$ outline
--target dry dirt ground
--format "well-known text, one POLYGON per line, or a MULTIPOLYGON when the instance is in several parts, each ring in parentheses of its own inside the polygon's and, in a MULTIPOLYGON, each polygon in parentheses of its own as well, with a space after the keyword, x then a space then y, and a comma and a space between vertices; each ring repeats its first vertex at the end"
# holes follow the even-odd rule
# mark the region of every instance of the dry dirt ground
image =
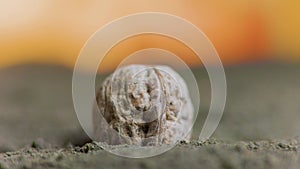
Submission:
MULTIPOLYGON (((143 159, 131 159, 118 157, 107 153, 96 143, 89 143, 81 147, 72 147, 61 149, 41 149, 38 144, 18 151, 0 154, 1 168, 18 168, 22 169, 26 168, 61 168, 65 169, 78 168, 78 169, 85 168, 130 168, 134 169, 147 168, 161 168, 172 169, 176 168, 185 169, 197 168, 210 169, 260 169, 270 168, 275 169, 298 169, 300 164, 300 140, 295 139, 276 141, 240 142, 227 143, 211 139, 203 143, 195 141, 190 143, 181 143, 172 150, 164 154, 155 157, 143 159)), ((134 149, 130 147, 118 147, 122 152, 122 149, 134 149)))
MULTIPOLYGON (((189 143, 181 143, 170 151, 155 157, 143 159, 131 159, 118 157, 103 150, 99 144, 92 143, 80 127, 73 108, 71 89, 72 71, 62 67, 42 65, 26 65, 13 67, 0 70, 0 169, 7 168, 174 168, 196 168, 229 169, 233 168, 250 169, 270 168, 279 169, 300 169, 300 163, 300 103, 300 65, 270 63, 254 64, 230 67, 225 68, 227 77, 228 91, 226 108, 220 124, 213 136, 215 138, 200 144, 197 139, 209 108, 210 96, 209 78, 203 68, 195 69, 196 78, 200 85, 201 105, 193 132, 193 141, 189 143)), ((131 148, 133 147, 117 147, 121 150, 131 148)), ((102 77, 98 77, 97 82, 101 81, 102 77)))

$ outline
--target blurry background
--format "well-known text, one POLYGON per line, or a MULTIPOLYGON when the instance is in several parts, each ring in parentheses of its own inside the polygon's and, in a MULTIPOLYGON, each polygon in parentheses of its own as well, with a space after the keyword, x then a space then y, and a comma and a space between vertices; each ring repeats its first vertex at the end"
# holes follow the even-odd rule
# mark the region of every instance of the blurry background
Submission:
MULTIPOLYGON (((102 26, 107 23, 122 16, 139 12, 149 12, 153 11, 170 13, 186 19, 200 28, 210 39, 217 49, 224 64, 233 64, 266 60, 276 60, 281 59, 287 61, 299 61, 300 27, 300 14, 299 10, 300 2, 293 0, 281 1, 277 0, 262 1, 243 1, 233 0, 227 1, 215 0, 208 2, 192 0, 188 1, 179 0, 175 2, 168 0, 162 2, 157 0, 149 2, 143 1, 95 0, 72 2, 74 1, 55 1, 49 0, 35 1, 31 0, 27 1, 13 1, 1 0, 0 5, 0 47, 1 55, 0 67, 8 66, 25 63, 35 63, 58 64, 73 67, 77 56, 81 48, 89 37, 102 26)), ((123 55, 144 47, 154 45, 158 46, 156 42, 161 42, 159 38, 143 37, 132 40, 126 48, 121 47, 117 54, 123 55)), ((181 51, 183 45, 173 45, 166 48, 180 55, 190 55, 181 51)), ((163 42, 160 47, 164 47, 163 42)))
MULTIPOLYGON (((1 0, 0 5, 0 151, 12 150, 27 145, 40 138, 52 144, 61 146, 69 143, 80 144, 88 140, 77 121, 72 102, 71 89, 72 68, 81 49, 89 37, 102 26, 117 18, 138 12, 164 12, 176 15, 189 21, 197 26, 205 33, 215 46, 225 67, 228 86, 228 99, 223 119, 214 136, 221 139, 230 140, 246 140, 293 137, 299 135, 300 129, 300 92, 299 88, 300 84, 300 1, 292 0, 281 1, 277 0, 258 1, 250 0, 245 1, 235 0, 224 1, 220 0, 204 1, 193 0, 161 1, 157 0, 149 1, 132 0, 128 1, 112 0, 63 1, 43 0, 39 1, 29 0, 25 1, 17 0, 13 1, 1 0)), ((172 39, 156 35, 145 35, 130 38, 116 45, 107 55, 109 61, 101 69, 109 71, 124 57, 137 50, 152 47, 166 49, 178 55, 192 67, 194 72, 200 76, 196 78, 201 84, 200 88, 202 105, 195 128, 195 136, 199 135, 200 129, 207 112, 210 100, 209 81, 206 73, 200 62, 195 60, 194 53, 187 47, 172 39)))

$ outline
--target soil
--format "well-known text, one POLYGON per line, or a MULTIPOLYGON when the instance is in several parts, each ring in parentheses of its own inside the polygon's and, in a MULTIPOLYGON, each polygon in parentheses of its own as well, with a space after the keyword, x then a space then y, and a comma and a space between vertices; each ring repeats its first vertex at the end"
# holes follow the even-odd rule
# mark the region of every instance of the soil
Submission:
MULTIPOLYGON (((263 169, 267 168, 278 169, 286 168, 291 169, 298 169, 300 164, 300 140, 298 139, 275 141, 238 142, 232 143, 228 143, 211 139, 203 143, 193 141, 189 143, 183 142, 172 150, 164 154, 152 158, 136 159, 131 159, 119 157, 110 154, 103 150, 98 143, 89 143, 81 147, 72 147, 60 149, 43 149, 30 147, 19 150, 19 151, 0 154, 1 168, 18 168, 22 169, 37 168, 59 168, 63 169, 76 168, 130 168, 134 169, 147 168, 164 168, 168 169, 181 168, 186 168, 221 169, 219 168, 230 169, 263 169)), ((131 149, 130 145, 122 147, 117 147, 121 151, 124 149, 131 149)))
MULTIPOLYGON (((228 169, 235 168, 248 169, 253 168, 296 169, 300 168, 300 125, 299 121, 300 117, 300 80, 299 76, 300 70, 300 64, 263 63, 265 64, 253 64, 229 67, 225 67, 228 87, 227 103, 222 120, 212 138, 203 143, 196 141, 199 135, 209 107, 210 97, 209 79, 203 67, 192 70, 196 73, 196 78, 200 85, 201 105, 193 132, 193 141, 180 143, 170 151, 155 157, 140 159, 131 159, 115 156, 102 149, 102 145, 91 141, 81 128, 73 108, 71 87, 72 77, 72 71, 63 67, 44 65, 26 65, 13 67, 0 70, 0 169, 17 168, 106 168, 191 168, 228 169)), ((120 151, 133 148, 129 146, 117 147, 120 151)), ((98 76, 97 83, 104 77, 98 76)))

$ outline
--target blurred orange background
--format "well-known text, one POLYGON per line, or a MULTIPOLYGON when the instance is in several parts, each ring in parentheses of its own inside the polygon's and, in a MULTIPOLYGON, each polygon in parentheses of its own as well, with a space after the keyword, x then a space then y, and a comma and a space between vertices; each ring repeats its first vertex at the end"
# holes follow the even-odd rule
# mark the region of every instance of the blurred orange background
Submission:
MULTIPOLYGON (((215 46, 223 63, 227 65, 258 61, 275 60, 280 60, 292 62, 300 62, 300 1, 294 0, 288 0, 284 1, 276 0, 259 1, 223 0, 202 1, 196 0, 166 0, 162 1, 156 0, 149 1, 133 0, 124 1, 118 0, 57 1, 53 0, 43 0, 39 1, 29 0, 24 1, 20 0, 11 1, 7 0, 1 0, 0 5, 0 68, 18 64, 30 63, 57 64, 73 67, 80 50, 91 35, 102 26, 119 17, 139 12, 166 12, 186 19, 200 28, 209 38, 215 46)), ((190 64, 195 63, 192 57, 193 53, 185 46, 169 38, 152 35, 145 35, 131 38, 119 44, 108 53, 111 60, 111 65, 107 65, 107 70, 121 58, 140 49, 152 47, 156 47, 169 50, 183 58, 190 64)))

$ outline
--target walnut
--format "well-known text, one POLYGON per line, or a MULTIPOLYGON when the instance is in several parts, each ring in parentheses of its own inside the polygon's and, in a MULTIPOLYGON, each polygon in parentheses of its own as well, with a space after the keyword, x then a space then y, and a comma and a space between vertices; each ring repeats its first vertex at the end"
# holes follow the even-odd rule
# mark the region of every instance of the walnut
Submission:
POLYGON ((190 133, 188 130, 192 128, 194 112, 193 107, 186 84, 180 75, 168 66, 156 65, 152 66, 148 65, 130 65, 119 69, 109 76, 105 80, 96 94, 96 101, 99 111, 94 111, 93 118, 94 133, 96 140, 105 140, 104 137, 111 137, 105 141, 112 145, 121 144, 131 144, 145 146, 149 145, 172 144, 176 142, 180 139, 190 139, 190 133), (107 123, 103 123, 99 117, 100 112, 107 123), (108 126, 112 129, 114 129, 114 133, 110 133, 108 126))

